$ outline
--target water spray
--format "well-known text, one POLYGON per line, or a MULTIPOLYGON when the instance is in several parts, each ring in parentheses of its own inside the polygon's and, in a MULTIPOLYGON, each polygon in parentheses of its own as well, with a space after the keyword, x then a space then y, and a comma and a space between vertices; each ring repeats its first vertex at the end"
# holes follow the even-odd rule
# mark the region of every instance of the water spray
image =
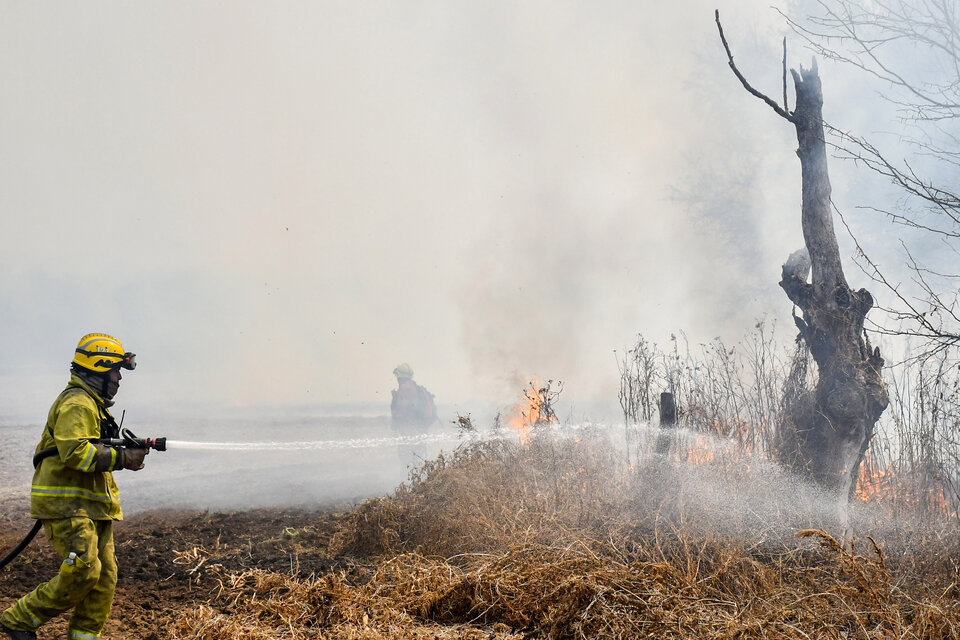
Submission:
POLYGON ((457 435, 445 433, 438 434, 422 434, 411 436, 403 436, 338 440, 230 442, 217 442, 165 440, 166 450, 264 451, 262 450, 281 451, 337 450, 346 449, 360 449, 435 443, 455 442, 459 440, 457 435))
MULTIPOLYGON (((381 448, 425 444, 437 444, 463 442, 518 441, 522 439, 521 433, 513 429, 500 429, 486 432, 470 431, 420 434, 407 436, 378 437, 330 440, 291 441, 217 442, 176 440, 161 438, 166 450, 269 451, 308 451, 381 448)), ((560 440, 575 438, 586 432, 604 428, 600 425, 590 424, 577 425, 565 424, 551 424, 544 427, 532 427, 533 434, 548 433, 560 440)))

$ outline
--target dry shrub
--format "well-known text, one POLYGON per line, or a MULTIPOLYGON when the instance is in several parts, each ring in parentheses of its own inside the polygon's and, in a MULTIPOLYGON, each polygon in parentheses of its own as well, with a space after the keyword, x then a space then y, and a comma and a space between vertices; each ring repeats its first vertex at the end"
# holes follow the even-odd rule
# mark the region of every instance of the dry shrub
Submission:
POLYGON ((546 432, 535 436, 527 447, 501 440, 475 443, 427 462, 394 495, 367 502, 348 517, 331 545, 334 554, 374 555, 413 551, 443 557, 504 548, 521 541, 537 540, 548 544, 569 538, 567 532, 610 528, 617 503, 622 503, 630 478, 624 473, 620 457, 601 440, 584 434, 580 439, 558 442, 546 432))
MULTIPOLYGON (((526 447, 500 442, 472 444, 426 465, 391 496, 370 501, 343 519, 330 548, 348 569, 316 576, 295 576, 259 571, 232 573, 212 562, 202 567, 222 585, 210 604, 184 615, 168 630, 171 638, 257 639, 262 638, 715 638, 958 638, 959 612, 956 536, 887 540, 885 549, 871 538, 863 555, 817 528, 801 531, 788 545, 781 535, 762 540, 708 527, 708 509, 692 510, 667 489, 683 475, 667 461, 650 459, 642 471, 629 469, 603 438, 589 437, 562 441, 545 432, 526 447)), ((757 477, 745 471, 738 487, 757 477)))

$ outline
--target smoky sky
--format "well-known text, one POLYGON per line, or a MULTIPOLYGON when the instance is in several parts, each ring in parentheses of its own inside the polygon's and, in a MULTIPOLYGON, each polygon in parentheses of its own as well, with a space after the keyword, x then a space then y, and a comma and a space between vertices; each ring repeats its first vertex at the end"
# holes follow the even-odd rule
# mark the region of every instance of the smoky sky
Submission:
MULTIPOLYGON (((790 311, 776 285, 782 260, 800 244, 798 167, 793 129, 741 89, 726 65, 709 2, 679 3, 593 2, 153 2, 58 5, 12 1, 0 4, 0 206, 2 212, 0 373, 5 404, 43 405, 59 387, 78 337, 89 331, 110 332, 139 354, 140 368, 126 376, 122 393, 127 404, 201 403, 237 405, 388 402, 394 365, 407 361, 440 402, 468 410, 477 403, 511 404, 529 377, 562 379, 570 402, 616 404, 617 372, 612 351, 631 345, 639 332, 659 341, 682 329, 697 343, 719 335, 734 341, 763 314, 788 319, 790 311)), ((737 59, 762 88, 778 95, 784 20, 766 1, 736 0, 719 4, 737 59)), ((846 104, 858 100, 845 70, 824 63, 825 93, 846 104)), ((854 109, 852 124, 871 117, 854 109)))

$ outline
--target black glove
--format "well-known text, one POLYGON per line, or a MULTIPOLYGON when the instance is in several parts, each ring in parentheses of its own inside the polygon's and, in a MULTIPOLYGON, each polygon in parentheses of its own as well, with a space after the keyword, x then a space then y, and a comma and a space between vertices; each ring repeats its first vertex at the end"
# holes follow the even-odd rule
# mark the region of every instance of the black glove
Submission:
POLYGON ((120 448, 117 450, 118 458, 116 467, 136 471, 144 468, 144 458, 150 451, 145 448, 120 448))

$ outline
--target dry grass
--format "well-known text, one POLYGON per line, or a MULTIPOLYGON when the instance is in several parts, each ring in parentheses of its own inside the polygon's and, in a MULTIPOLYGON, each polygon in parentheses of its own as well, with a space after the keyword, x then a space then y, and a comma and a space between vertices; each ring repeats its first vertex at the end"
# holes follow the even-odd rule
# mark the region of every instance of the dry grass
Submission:
POLYGON ((503 549, 522 541, 556 544, 570 540, 570 532, 609 530, 618 523, 609 518, 628 491, 629 476, 619 472, 620 460, 612 449, 588 438, 560 443, 546 436, 534 439, 527 448, 508 441, 486 442, 459 449, 450 456, 427 462, 392 496, 369 501, 351 514, 333 542, 334 553, 367 556, 413 551, 445 557, 503 549))
POLYGON ((340 569, 317 575, 260 571, 230 572, 217 566, 215 550, 198 551, 195 559, 210 558, 200 569, 220 582, 209 603, 187 612, 166 631, 172 639, 376 638, 960 638, 957 530, 913 530, 902 523, 861 544, 846 547, 822 530, 789 528, 803 519, 817 520, 817 511, 781 515, 786 524, 750 525, 770 518, 731 513, 728 523, 710 508, 713 491, 691 491, 690 484, 728 483, 728 511, 747 511, 751 508, 732 494, 759 483, 758 495, 772 491, 762 482, 766 470, 740 468, 738 481, 730 468, 687 477, 686 466, 651 458, 638 468, 627 468, 616 449, 597 436, 561 442, 544 433, 526 447, 501 441, 474 444, 427 464, 391 496, 369 501, 342 519, 328 551, 340 560, 340 569))

